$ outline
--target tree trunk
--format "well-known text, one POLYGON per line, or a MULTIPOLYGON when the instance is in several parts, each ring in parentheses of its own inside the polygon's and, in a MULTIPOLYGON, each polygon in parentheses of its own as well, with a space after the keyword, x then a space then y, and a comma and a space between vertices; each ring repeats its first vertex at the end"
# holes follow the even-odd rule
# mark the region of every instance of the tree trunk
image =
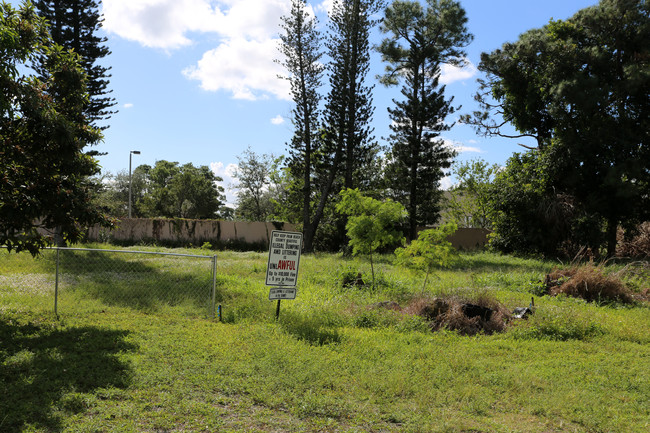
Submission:
POLYGON ((614 256, 616 252, 617 240, 618 218, 610 217, 607 224, 606 238, 607 246, 607 258, 610 258, 614 256))
POLYGON ((305 233, 304 251, 308 253, 313 252, 313 243, 316 232, 322 218, 326 204, 334 182, 342 156, 343 150, 343 143, 339 141, 333 162, 332 163, 326 184, 321 193, 319 204, 315 212, 314 217, 309 227, 310 231, 305 233))

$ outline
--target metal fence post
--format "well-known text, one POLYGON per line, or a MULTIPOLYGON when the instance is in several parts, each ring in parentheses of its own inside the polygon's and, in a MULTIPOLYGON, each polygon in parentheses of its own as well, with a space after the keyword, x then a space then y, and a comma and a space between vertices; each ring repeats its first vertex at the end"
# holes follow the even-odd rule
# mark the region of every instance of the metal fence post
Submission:
POLYGON ((216 291, 216 283, 217 261, 217 255, 214 255, 212 259, 212 281, 211 310, 211 318, 214 319, 215 317, 216 291))
POLYGON ((54 309, 55 315, 58 319, 58 297, 59 275, 59 252, 60 250, 57 246, 56 251, 56 263, 55 284, 55 290, 54 309))

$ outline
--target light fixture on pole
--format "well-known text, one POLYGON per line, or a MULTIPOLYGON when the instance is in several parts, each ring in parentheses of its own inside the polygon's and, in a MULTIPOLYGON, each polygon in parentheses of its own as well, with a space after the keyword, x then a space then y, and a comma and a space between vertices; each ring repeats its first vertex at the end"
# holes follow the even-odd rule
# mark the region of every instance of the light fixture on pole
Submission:
POLYGON ((129 161, 129 194, 128 213, 128 217, 131 218, 132 212, 131 208, 132 198, 132 191, 131 187, 132 181, 132 169, 131 171, 132 163, 132 155, 134 154, 138 155, 142 152, 136 150, 132 150, 131 152, 130 150, 129 161))

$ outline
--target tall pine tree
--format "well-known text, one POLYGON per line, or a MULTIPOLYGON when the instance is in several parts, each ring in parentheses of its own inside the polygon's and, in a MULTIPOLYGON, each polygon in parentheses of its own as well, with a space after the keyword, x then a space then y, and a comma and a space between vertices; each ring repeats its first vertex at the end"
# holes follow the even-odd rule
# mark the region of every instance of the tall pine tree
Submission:
MULTIPOLYGON (((68 50, 71 49, 81 56, 81 63, 88 77, 87 88, 90 97, 89 102, 83 107, 83 113, 94 126, 109 118, 115 112, 110 109, 116 104, 115 99, 109 96, 112 91, 108 89, 110 75, 108 71, 112 68, 101 65, 99 61, 110 54, 110 50, 104 44, 108 38, 97 36, 97 32, 101 28, 103 20, 99 12, 99 3, 94 0, 36 0, 34 3, 40 16, 44 17, 50 24, 50 30, 53 41, 68 50)), ((44 78, 48 72, 42 66, 38 71, 44 78)), ((106 129, 109 125, 100 125, 102 129, 106 129)))
POLYGON ((321 55, 321 44, 316 19, 309 16, 304 0, 293 0, 290 14, 283 19, 280 50, 284 57, 279 63, 285 68, 288 74, 285 78, 290 81, 292 98, 295 104, 291 114, 295 130, 290 146, 290 158, 288 164, 294 181, 292 186, 299 191, 304 235, 310 245, 314 235, 314 227, 312 223, 312 205, 313 187, 312 183, 313 171, 319 146, 318 134, 319 126, 319 104, 321 100, 319 90, 324 67, 320 62, 321 55))
MULTIPOLYGON (((329 33, 326 44, 327 52, 330 60, 327 66, 330 90, 326 98, 323 119, 322 145, 319 160, 316 169, 315 181, 319 193, 311 224, 314 236, 328 208, 332 194, 344 188, 356 188, 367 189, 367 168, 372 166, 379 146, 372 135, 373 130, 370 126, 374 109, 372 103, 372 87, 365 84, 370 62, 370 31, 378 22, 372 18, 383 8, 383 0, 336 0, 330 15, 329 33)), ((309 252, 313 247, 313 239, 305 236, 305 247, 309 252)))
POLYGON ((387 8, 381 30, 389 35, 378 48, 383 60, 388 63, 382 81, 385 85, 396 85, 402 83, 401 92, 403 100, 393 100, 395 107, 388 110, 392 121, 391 150, 387 174, 389 187, 397 200, 406 206, 409 216, 409 238, 415 239, 418 225, 435 223, 439 216, 439 204, 441 196, 439 184, 444 174, 444 169, 448 169, 454 156, 454 151, 445 146, 439 134, 450 128, 444 119, 456 109, 451 104, 454 98, 444 99, 445 86, 438 85, 442 63, 462 64, 465 53, 463 49, 472 39, 466 28, 467 19, 464 11, 458 2, 451 0, 427 0, 426 10, 420 2, 396 0, 387 8))
POLYGON ((378 145, 373 136, 373 130, 370 126, 374 112, 372 96, 372 86, 365 84, 370 65, 370 31, 379 22, 372 17, 383 9, 385 3, 381 0, 336 0, 330 15, 329 37, 326 44, 330 62, 328 66, 330 90, 326 100, 324 118, 330 156, 340 154, 336 162, 342 165, 343 188, 364 188, 365 168, 370 165, 376 154, 378 145))

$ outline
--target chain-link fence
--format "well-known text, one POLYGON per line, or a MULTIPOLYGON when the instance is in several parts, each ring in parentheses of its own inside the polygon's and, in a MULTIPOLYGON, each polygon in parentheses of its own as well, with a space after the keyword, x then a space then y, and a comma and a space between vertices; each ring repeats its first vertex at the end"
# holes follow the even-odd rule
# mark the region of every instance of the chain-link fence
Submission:
POLYGON ((215 297, 217 256, 207 256, 138 251, 70 248, 51 248, 43 251, 41 256, 34 258, 25 258, 25 254, 10 254, 0 251, 0 291, 4 288, 6 293, 51 296, 55 313, 62 311, 74 312, 85 301, 91 300, 103 308, 112 306, 132 308, 140 310, 155 310, 165 306, 180 306, 204 312, 213 318, 215 314, 215 297))

